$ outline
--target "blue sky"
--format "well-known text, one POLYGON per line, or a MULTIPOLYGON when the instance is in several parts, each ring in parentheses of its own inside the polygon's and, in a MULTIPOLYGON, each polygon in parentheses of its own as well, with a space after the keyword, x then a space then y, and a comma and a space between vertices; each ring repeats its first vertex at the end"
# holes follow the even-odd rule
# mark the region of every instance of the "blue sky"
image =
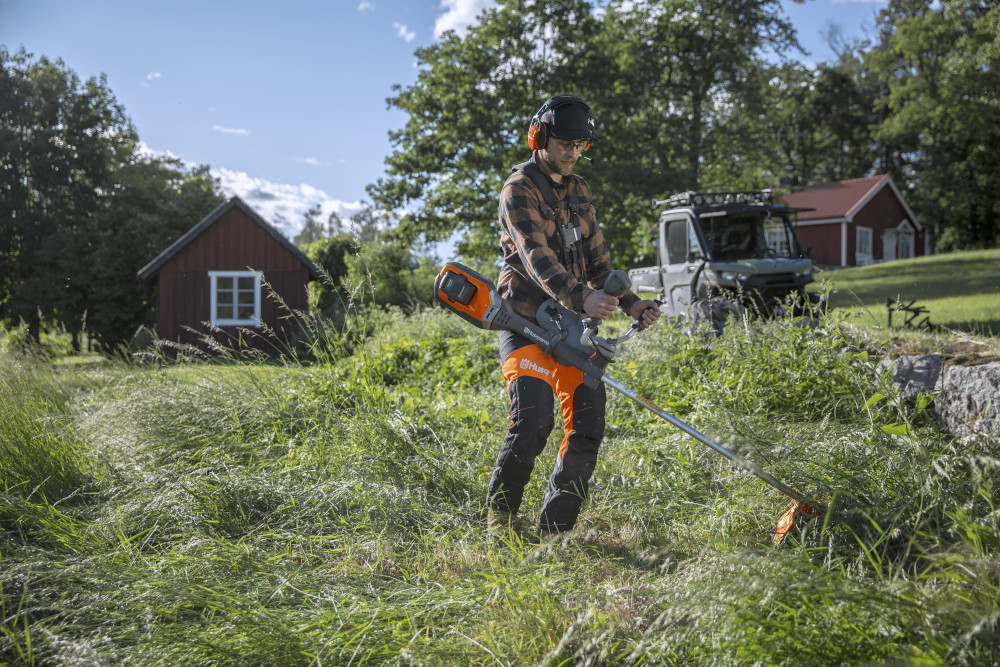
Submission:
MULTIPOLYGON (((445 28, 465 29, 492 0, 347 0, 270 2, 215 0, 159 2, 136 0, 0 0, 0 43, 11 51, 23 46, 31 53, 61 59, 83 79, 105 73, 110 87, 135 124, 141 140, 150 151, 172 154, 190 163, 210 165, 228 195, 239 195, 291 237, 301 226, 303 212, 315 202, 346 217, 361 208, 366 186, 383 175, 385 157, 392 151, 387 134, 405 123, 405 115, 385 108, 394 84, 411 85, 416 79, 414 50, 432 44, 445 28)), ((860 38, 885 0, 811 0, 801 5, 784 0, 783 5, 809 55, 797 55, 802 61, 821 62, 833 58, 822 36, 830 22, 839 25, 846 38, 860 38)))

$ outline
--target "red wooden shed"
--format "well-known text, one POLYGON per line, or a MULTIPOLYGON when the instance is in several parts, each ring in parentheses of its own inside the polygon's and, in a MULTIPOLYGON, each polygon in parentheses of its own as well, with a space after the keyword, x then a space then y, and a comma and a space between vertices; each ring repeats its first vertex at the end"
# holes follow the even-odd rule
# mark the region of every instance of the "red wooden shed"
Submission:
POLYGON ((270 354, 278 350, 269 340, 269 331, 286 340, 296 327, 288 317, 288 309, 303 311, 307 308, 306 286, 309 281, 320 278, 319 270, 301 251, 241 199, 234 197, 213 211, 138 272, 139 279, 158 285, 157 314, 158 336, 162 339, 205 348, 201 339, 213 326, 232 336, 240 336, 240 328, 256 331, 262 336, 241 336, 248 346, 270 354), (283 307, 269 292, 268 287, 288 305, 283 307))
POLYGON ((796 232, 803 248, 812 248, 816 265, 834 268, 855 266, 933 254, 933 236, 931 227, 921 224, 890 177, 883 175, 814 185, 783 195, 783 203, 792 208, 811 209, 797 213, 796 232))

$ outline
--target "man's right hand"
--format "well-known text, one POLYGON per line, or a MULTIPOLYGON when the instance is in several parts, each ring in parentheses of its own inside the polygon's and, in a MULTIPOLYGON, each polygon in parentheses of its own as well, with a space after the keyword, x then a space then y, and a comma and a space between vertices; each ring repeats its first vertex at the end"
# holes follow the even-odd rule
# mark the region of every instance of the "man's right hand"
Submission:
POLYGON ((585 299, 583 306, 583 311, 585 316, 604 320, 611 316, 617 307, 618 303, 618 299, 608 294, 602 290, 597 290, 590 293, 585 299))

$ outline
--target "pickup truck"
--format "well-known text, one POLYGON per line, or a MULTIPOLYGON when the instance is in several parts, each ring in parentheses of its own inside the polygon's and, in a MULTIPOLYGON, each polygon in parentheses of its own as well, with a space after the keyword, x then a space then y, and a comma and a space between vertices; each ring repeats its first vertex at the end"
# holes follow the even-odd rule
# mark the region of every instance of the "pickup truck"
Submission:
POLYGON ((818 299, 804 290, 814 277, 814 266, 809 253, 803 252, 789 217, 797 210, 774 204, 770 190, 747 192, 681 193, 653 203, 661 211, 653 235, 657 262, 655 266, 634 269, 629 272, 634 291, 656 292, 670 315, 695 322, 706 321, 719 333, 730 315, 773 316, 813 307, 818 299))

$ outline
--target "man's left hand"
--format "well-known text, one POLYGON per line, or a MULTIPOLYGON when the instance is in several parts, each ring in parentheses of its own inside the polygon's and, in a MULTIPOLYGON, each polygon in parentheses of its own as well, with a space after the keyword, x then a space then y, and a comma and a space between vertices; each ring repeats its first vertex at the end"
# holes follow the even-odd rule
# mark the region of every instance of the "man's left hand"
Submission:
POLYGON ((645 328, 650 326, 660 317, 661 312, 657 303, 651 300, 638 300, 629 309, 628 313, 633 319, 642 321, 645 328))

